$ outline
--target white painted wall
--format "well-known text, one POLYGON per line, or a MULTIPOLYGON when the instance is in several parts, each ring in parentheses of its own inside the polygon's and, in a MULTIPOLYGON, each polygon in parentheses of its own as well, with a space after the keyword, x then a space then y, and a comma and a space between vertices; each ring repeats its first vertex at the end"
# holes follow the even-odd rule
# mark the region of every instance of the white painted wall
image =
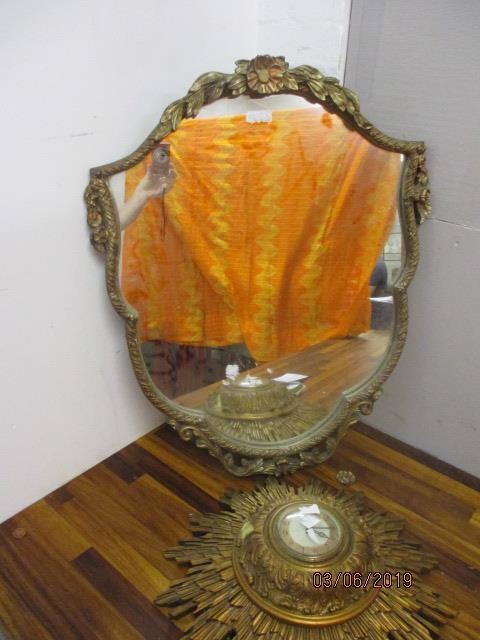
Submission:
POLYGON ((351 0, 258 0, 258 26, 259 52, 285 56, 292 67, 301 64, 309 64, 321 70, 323 74, 333 76, 343 80, 347 47, 350 6, 351 0))
POLYGON ((369 423, 394 436, 473 474, 480 476, 480 332, 478 328, 480 313, 480 158, 480 128, 478 123, 480 98, 480 3, 476 0, 423 0, 419 3, 400 0, 353 0, 345 83, 359 93, 363 112, 384 131, 396 137, 426 140, 433 202, 433 217, 420 229, 421 263, 409 294, 411 319, 408 342, 398 367, 384 388, 384 396, 377 404, 369 423))
POLYGON ((103 261, 89 245, 82 194, 88 180, 88 168, 119 158, 134 149, 157 121, 165 105, 183 94, 196 76, 209 69, 230 71, 234 60, 266 52, 285 55, 292 64, 309 63, 342 77, 349 0, 270 0, 245 0, 235 3, 212 0, 80 0, 3 0, 0 7, 0 76, 2 80, 0 105, 2 201, 0 296, 1 425, 0 430, 0 522, 153 428, 160 418, 141 393, 131 370, 121 321, 110 306, 103 282, 103 261))
POLYGON ((230 4, 219 0, 192 2, 185 0, 81 0, 4 0, 0 9, 1 123, 2 228, 0 252, 2 267, 0 272, 2 397, 0 463, 0 520, 9 516, 156 426, 160 417, 143 396, 132 373, 125 342, 123 323, 115 314, 105 294, 103 261, 89 245, 83 194, 90 167, 117 159, 133 150, 156 123, 166 105, 183 94, 197 75, 209 69, 230 70, 234 59, 256 55, 256 1, 237 2, 234 24, 230 4))

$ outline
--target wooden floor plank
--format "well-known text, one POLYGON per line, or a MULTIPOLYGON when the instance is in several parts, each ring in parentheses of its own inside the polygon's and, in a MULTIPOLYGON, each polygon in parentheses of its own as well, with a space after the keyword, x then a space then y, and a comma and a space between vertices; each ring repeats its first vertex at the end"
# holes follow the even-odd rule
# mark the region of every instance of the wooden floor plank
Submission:
POLYGON ((450 495, 457 500, 475 507, 480 507, 480 493, 466 485, 419 462, 410 457, 367 436, 352 429, 347 434, 342 444, 347 444, 363 452, 373 455, 378 459, 386 460, 390 466, 398 470, 407 472, 417 477, 422 482, 434 487, 440 492, 450 495))
POLYGON ((47 503, 51 506, 55 508, 55 507, 63 504, 72 498, 72 496, 69 492, 66 486, 64 485, 55 490, 48 495, 44 498, 47 503))
POLYGON ((480 529, 480 509, 477 509, 472 515, 469 522, 471 525, 476 527, 480 529))
POLYGON ((61 638, 67 640, 106 638, 113 640, 138 640, 142 638, 121 615, 66 561, 32 528, 20 540, 9 535, 9 529, 13 527, 17 528, 19 523, 14 517, 0 528, 0 573, 15 589, 16 595, 23 600, 30 611, 34 612, 43 626, 51 633, 53 638, 61 638))
POLYGON ((177 497, 168 489, 145 474, 140 478, 127 487, 103 465, 99 465, 85 473, 86 477, 93 481, 101 492, 113 500, 133 517, 155 534, 157 542, 164 548, 175 545, 178 539, 185 537, 188 533, 188 514, 193 512, 192 507, 177 497), (164 526, 167 520, 168 527, 164 526))
POLYGON ((197 455, 194 445, 190 443, 178 449, 178 436, 166 430, 161 435, 155 434, 150 434, 138 440, 138 445, 171 469, 179 476, 188 479, 213 499, 207 510, 212 511, 218 510, 217 500, 224 494, 226 487, 234 487, 238 489, 250 489, 254 486, 255 478, 238 478, 231 475, 216 461, 204 451, 200 450, 197 455))
POLYGON ((176 640, 182 635, 181 631, 169 620, 163 616, 161 612, 138 591, 94 549, 89 549, 75 559, 73 563, 80 573, 94 585, 97 589, 139 633, 144 640, 157 640, 159 636, 176 640))
POLYGON ((172 563, 165 559, 163 553, 164 547, 160 544, 156 535, 116 502, 101 492, 98 488, 85 474, 72 481, 69 485, 70 490, 80 504, 87 509, 103 522, 122 539, 129 544, 152 565, 168 578, 173 579, 180 577, 179 569, 172 563))
POLYGON ((178 468, 174 462, 176 455, 175 449, 170 457, 166 456, 162 459, 143 446, 136 444, 130 446, 121 452, 122 458, 132 465, 140 466, 149 475, 171 491, 185 502, 191 505, 194 509, 199 511, 206 510, 213 511, 218 510, 218 505, 211 495, 190 482, 187 481, 186 477, 178 472, 178 468), (165 464, 164 460, 166 460, 169 464, 165 464))
POLYGON ((84 537, 90 541, 91 545, 137 589, 152 601, 159 592, 167 588, 171 580, 151 564, 126 541, 121 537, 99 517, 94 514, 74 499, 67 504, 62 505, 61 511, 64 516, 84 537))
MULTIPOLYGON (((352 426, 347 435, 358 433, 367 437, 368 441, 385 448, 386 452, 391 452, 392 456, 401 456, 409 464, 413 463, 424 468, 426 477, 436 473, 441 487, 444 483, 459 487, 462 492, 469 489, 473 490, 471 494, 473 499, 478 501, 480 493, 480 476, 475 476, 446 462, 441 460, 426 452, 404 442, 388 434, 362 422, 357 422, 352 426)), ((477 471, 480 475, 480 463, 477 471)))
POLYGON ((44 541, 50 545, 54 551, 68 561, 72 560, 85 551, 92 545, 52 507, 45 500, 41 500, 28 508, 16 517, 17 523, 27 531, 34 529, 37 535, 42 537, 44 541))
POLYGON ((121 451, 104 460, 102 464, 107 467, 110 471, 116 475, 122 480, 128 484, 134 481, 143 475, 144 471, 139 466, 128 464, 126 460, 121 457, 121 451))
POLYGON ((67 640, 77 640, 81 638, 85 638, 83 624, 78 624, 76 613, 69 614, 62 610, 59 606, 56 596, 43 588, 43 576, 28 566, 24 567, 22 562, 17 560, 17 550, 12 548, 0 531, 0 577, 2 581, 2 587, 7 588, 6 595, 2 596, 2 602, 8 599, 9 603, 15 601, 22 603, 22 607, 15 612, 10 611, 10 617, 2 618, 2 622, 6 627, 6 631, 15 638, 28 639, 29 635, 18 635, 22 633, 23 623, 20 619, 26 609, 37 621, 40 627, 46 630, 49 638, 61 637, 67 640))
POLYGON ((35 611, 30 610, 25 601, 17 594, 17 590, 15 585, 8 583, 0 574, 0 639, 4 633, 4 629, 8 629, 8 636, 9 640, 23 640, 27 638, 35 638, 35 640, 51 640, 52 636, 39 620, 35 611))

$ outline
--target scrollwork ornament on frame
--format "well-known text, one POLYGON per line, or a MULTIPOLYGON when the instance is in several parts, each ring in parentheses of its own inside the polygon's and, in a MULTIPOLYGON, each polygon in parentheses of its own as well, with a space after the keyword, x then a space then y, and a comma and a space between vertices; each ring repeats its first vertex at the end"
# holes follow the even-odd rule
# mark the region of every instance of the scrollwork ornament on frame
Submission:
POLYGON ((171 103, 164 111, 158 124, 135 151, 121 160, 91 169, 90 182, 85 192, 92 245, 105 256, 107 290, 114 307, 126 322, 129 353, 137 379, 147 398, 160 410, 183 439, 192 441, 218 459, 232 474, 239 475, 262 473, 278 475, 324 461, 330 456, 350 425, 362 415, 370 413, 384 383, 397 364, 406 339, 408 319, 407 288, 413 277, 418 261, 418 227, 430 215, 430 196, 425 159, 425 147, 422 142, 398 140, 383 133, 362 115, 357 95, 334 78, 325 76, 318 70, 308 65, 291 68, 282 56, 261 55, 251 60, 238 60, 234 73, 210 72, 203 74, 194 82, 185 96, 171 103), (391 344, 384 362, 362 386, 344 395, 339 406, 332 416, 320 421, 301 439, 297 438, 259 445, 239 443, 207 429, 202 411, 181 407, 161 393, 152 382, 142 357, 137 331, 138 314, 123 297, 119 284, 120 231, 117 211, 108 186, 109 178, 138 164, 167 135, 176 129, 184 118, 195 118, 202 107, 222 98, 235 98, 241 95, 257 98, 284 93, 299 96, 339 116, 348 127, 356 131, 377 147, 404 155, 406 159, 401 186, 400 213, 405 243, 405 263, 394 287, 395 323, 391 344))
POLYGON ((92 176, 89 184, 85 192, 85 199, 87 207, 87 221, 91 231, 91 241, 94 247, 101 253, 105 253, 106 249, 107 233, 104 211, 104 204, 108 197, 108 187, 104 180, 96 176, 92 176))

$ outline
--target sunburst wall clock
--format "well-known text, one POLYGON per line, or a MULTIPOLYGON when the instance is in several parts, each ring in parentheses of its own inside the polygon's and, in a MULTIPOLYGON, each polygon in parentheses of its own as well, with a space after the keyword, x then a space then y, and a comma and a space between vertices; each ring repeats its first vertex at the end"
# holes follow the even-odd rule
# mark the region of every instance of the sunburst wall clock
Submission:
POLYGON ((189 567, 185 577, 174 582, 156 601, 157 605, 172 607, 171 616, 177 617, 194 612, 194 619, 185 636, 185 640, 328 640, 390 639, 395 640, 426 640, 438 636, 442 627, 455 613, 419 576, 436 565, 435 558, 415 544, 404 540, 402 522, 364 507, 362 494, 337 492, 316 480, 298 488, 272 479, 256 491, 229 493, 223 501, 229 505, 229 511, 192 517, 192 531, 196 536, 181 542, 181 546, 168 550, 165 556, 189 567))

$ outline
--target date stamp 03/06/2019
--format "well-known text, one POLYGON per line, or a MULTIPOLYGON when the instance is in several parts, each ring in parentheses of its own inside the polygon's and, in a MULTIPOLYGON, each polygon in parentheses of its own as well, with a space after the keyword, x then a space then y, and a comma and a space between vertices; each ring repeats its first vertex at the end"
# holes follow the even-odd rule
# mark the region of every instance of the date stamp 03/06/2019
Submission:
POLYGON ((370 572, 366 573, 358 572, 340 572, 336 574, 329 572, 314 572, 312 575, 312 581, 314 588, 323 589, 334 589, 338 587, 348 588, 366 589, 369 587, 380 589, 399 588, 411 589, 413 582, 413 576, 411 572, 370 572))

